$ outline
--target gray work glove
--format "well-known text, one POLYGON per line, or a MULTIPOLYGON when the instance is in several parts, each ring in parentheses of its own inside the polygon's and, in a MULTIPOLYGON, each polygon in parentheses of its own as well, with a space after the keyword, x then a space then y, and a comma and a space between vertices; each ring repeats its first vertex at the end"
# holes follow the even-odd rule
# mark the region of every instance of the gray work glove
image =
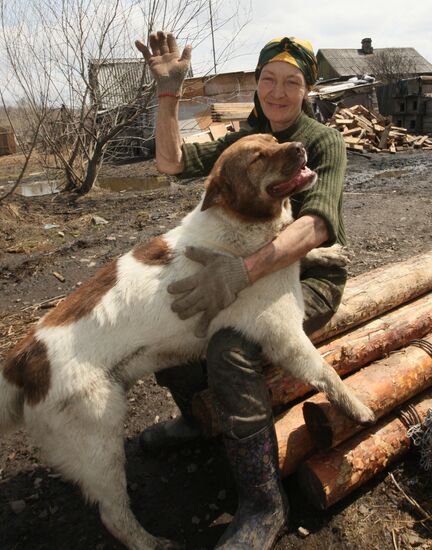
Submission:
POLYGON ((168 292, 172 294, 183 294, 172 303, 171 309, 183 320, 202 312, 194 331, 195 336, 202 338, 206 336, 211 320, 222 310, 234 302, 239 292, 251 284, 242 258, 219 253, 205 248, 187 247, 185 251, 186 257, 202 264, 203 268, 193 275, 175 282, 168 286, 168 292))
POLYGON ((180 58, 175 36, 171 33, 166 33, 159 31, 150 35, 150 47, 152 51, 140 41, 135 42, 136 47, 143 55, 157 84, 159 95, 172 95, 181 96, 183 82, 186 76, 190 63, 192 46, 186 45, 180 58))

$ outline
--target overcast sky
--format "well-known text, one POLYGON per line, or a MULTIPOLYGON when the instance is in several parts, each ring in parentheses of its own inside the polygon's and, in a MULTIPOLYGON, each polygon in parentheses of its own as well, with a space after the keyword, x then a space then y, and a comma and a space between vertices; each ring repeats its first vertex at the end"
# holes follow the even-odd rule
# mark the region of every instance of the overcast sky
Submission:
MULTIPOLYGON (((432 64, 432 0, 356 0, 329 0, 325 2, 321 0, 251 0, 250 22, 240 34, 236 51, 219 70, 228 71, 254 69, 260 48, 271 38, 286 35, 309 39, 312 43, 316 53, 320 48, 360 48, 361 38, 370 37, 375 48, 390 47, 413 47, 432 64)), ((211 41, 198 47, 194 53, 193 64, 198 68, 210 63, 211 41)), ((229 29, 222 29, 216 33, 216 47, 217 51, 224 47, 229 37, 229 29)), ((242 5, 249 6, 248 2, 240 0, 242 5)), ((228 8, 231 2, 222 2, 228 8)))

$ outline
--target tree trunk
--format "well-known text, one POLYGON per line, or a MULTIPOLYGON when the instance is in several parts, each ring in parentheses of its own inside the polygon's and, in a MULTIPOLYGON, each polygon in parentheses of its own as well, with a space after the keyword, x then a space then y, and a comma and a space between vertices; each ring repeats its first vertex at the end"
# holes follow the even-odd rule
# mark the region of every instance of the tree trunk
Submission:
POLYGON ((299 481, 308 498, 315 507, 322 510, 337 502, 403 456, 410 447, 410 440, 407 436, 407 429, 410 423, 403 419, 412 416, 409 406, 414 407, 421 423, 426 416, 428 409, 432 407, 432 391, 428 390, 406 405, 399 414, 389 416, 372 428, 361 433, 332 450, 316 454, 299 467, 299 481))
POLYGON ((93 154, 89 162, 88 161, 86 176, 81 186, 78 191, 79 195, 83 195, 89 192, 92 188, 96 180, 101 166, 103 153, 103 146, 97 142, 93 154))
MULTIPOLYGON (((406 401, 432 385, 432 353, 426 349, 432 345, 432 333, 424 339, 425 349, 412 345, 377 362, 344 380, 345 384, 354 391, 359 398, 374 411, 377 418, 381 418, 406 401)), ((329 448, 337 445, 362 429, 359 425, 353 423, 338 409, 329 403, 324 394, 320 393, 304 402, 303 410, 307 427, 315 444, 318 448, 329 448)))

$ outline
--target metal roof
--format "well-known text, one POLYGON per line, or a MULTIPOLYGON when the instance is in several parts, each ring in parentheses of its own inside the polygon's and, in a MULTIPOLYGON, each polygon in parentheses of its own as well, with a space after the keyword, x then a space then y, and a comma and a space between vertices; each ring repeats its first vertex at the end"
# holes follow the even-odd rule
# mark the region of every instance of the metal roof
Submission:
POLYGON ((374 48, 373 53, 369 54, 365 54, 361 49, 320 49, 317 54, 318 64, 321 57, 325 59, 333 69, 341 76, 359 75, 366 74, 370 71, 369 60, 381 52, 391 51, 410 61, 413 67, 413 74, 424 73, 432 73, 432 64, 430 63, 413 48, 374 48))

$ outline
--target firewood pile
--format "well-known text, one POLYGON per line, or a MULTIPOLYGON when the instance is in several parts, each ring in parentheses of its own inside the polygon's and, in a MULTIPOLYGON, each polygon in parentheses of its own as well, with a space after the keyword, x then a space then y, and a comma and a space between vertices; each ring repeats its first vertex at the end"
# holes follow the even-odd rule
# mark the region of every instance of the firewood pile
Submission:
POLYGON ((432 136, 422 135, 413 135, 409 134, 407 129, 392 125, 386 118, 376 112, 370 111, 365 107, 361 105, 357 105, 350 108, 344 108, 336 111, 332 118, 327 123, 328 126, 338 129, 342 134, 347 148, 353 150, 363 152, 387 152, 394 153, 414 148, 432 150, 432 136))
MULTIPOLYGON (((353 423, 331 404, 322 393, 311 395, 313 389, 286 375, 276 367, 268 368, 266 378, 274 406, 285 410, 275 420, 281 472, 285 476, 295 472, 308 497, 317 508, 324 509, 340 500, 404 455, 410 448, 409 428, 423 422, 432 406, 432 251, 405 261, 371 271, 348 281, 340 308, 328 324, 310 336, 324 359, 338 372, 361 400, 374 411, 378 423, 367 429, 353 423)), ((195 396, 193 405, 195 415, 207 435, 218 434, 219 428, 209 392, 205 391, 195 396)))
POLYGON ((236 120, 246 120, 248 117, 254 106, 254 104, 250 102, 240 102, 236 103, 215 103, 211 105, 211 116, 213 122, 230 122, 236 120))

